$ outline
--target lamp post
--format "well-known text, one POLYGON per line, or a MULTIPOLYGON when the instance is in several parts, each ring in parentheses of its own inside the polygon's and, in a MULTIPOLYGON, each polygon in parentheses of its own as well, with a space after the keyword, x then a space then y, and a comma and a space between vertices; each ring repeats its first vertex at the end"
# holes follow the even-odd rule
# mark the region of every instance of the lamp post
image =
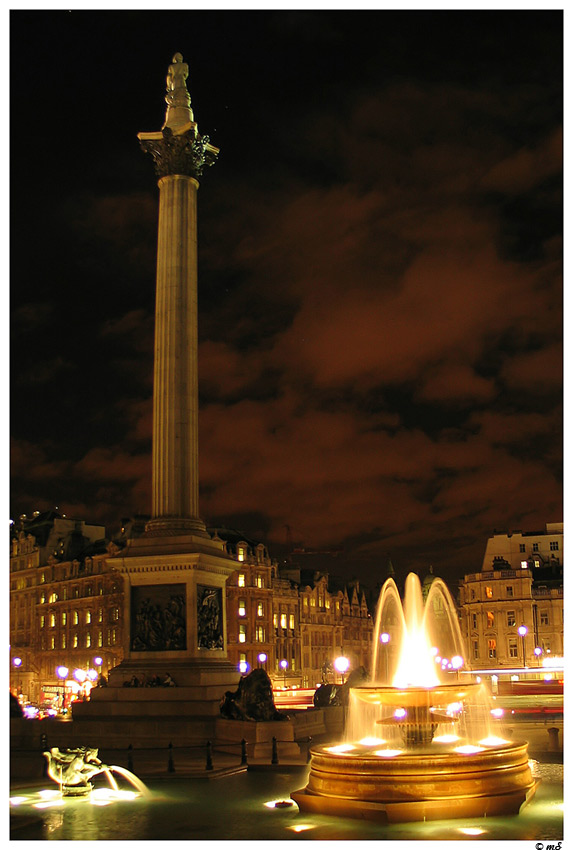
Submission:
POLYGON ((534 653, 537 658, 537 661, 539 667, 540 665, 540 657, 543 651, 541 647, 535 647, 534 652, 534 653))
POLYGON ((521 625, 518 629, 518 633, 521 637, 522 641, 523 663, 524 669, 526 666, 526 658, 525 641, 525 637, 528 631, 527 627, 525 625, 521 625))
POLYGON ((263 652, 259 653, 258 658, 259 666, 260 666, 266 662, 267 658, 267 654, 263 652))
POLYGON ((286 671, 288 667, 288 662, 285 658, 280 661, 280 665, 283 670, 284 678, 284 686, 286 690, 286 671))
POLYGON ((454 655, 452 658, 452 666, 456 673, 456 679, 459 680, 459 672, 464 663, 464 661, 462 657, 458 655, 454 655))
POLYGON ((384 649, 385 677, 385 684, 388 684, 389 672, 389 664, 388 653, 389 649, 388 645, 391 639, 390 634, 383 632, 385 633, 380 634, 380 641, 383 645, 384 649))
POLYGON ((335 669, 341 674, 342 678, 342 684, 344 684, 344 680, 345 674, 349 667, 350 663, 349 659, 344 656, 340 656, 334 660, 334 665, 335 669))

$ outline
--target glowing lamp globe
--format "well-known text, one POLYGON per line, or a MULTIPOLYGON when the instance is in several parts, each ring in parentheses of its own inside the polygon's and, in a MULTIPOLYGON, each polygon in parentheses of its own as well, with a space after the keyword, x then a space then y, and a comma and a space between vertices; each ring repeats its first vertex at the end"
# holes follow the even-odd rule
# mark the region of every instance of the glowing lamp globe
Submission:
POLYGON ((65 666, 61 665, 56 668, 56 672, 57 676, 61 679, 66 679, 68 675, 69 671, 69 669, 65 666))
POLYGON ((334 662, 335 669, 340 673, 343 674, 348 670, 350 664, 349 659, 343 656, 339 656, 341 657, 336 658, 334 662))

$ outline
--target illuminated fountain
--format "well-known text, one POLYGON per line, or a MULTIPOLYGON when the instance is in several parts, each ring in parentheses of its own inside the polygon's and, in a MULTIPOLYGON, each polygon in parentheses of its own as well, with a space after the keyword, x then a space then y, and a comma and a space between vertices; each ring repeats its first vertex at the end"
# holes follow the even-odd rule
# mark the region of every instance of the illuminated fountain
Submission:
POLYGON ((526 743, 507 741, 495 734, 490 698, 483 685, 460 671, 463 665, 462 641, 455 606, 444 581, 434 578, 424 604, 420 580, 412 573, 407 577, 403 607, 394 579, 388 579, 381 590, 375 622, 371 683, 351 689, 344 741, 332 746, 312 747, 308 786, 291 794, 301 811, 347 816, 391 822, 508 814, 516 814, 533 795, 536 787, 529 764, 526 743))
POLYGON ((108 789, 94 789, 91 780, 101 774, 105 775, 109 784, 109 789, 108 797, 124 799, 129 796, 149 796, 150 792, 142 781, 129 770, 117 765, 104 765, 98 757, 98 750, 86 747, 64 750, 55 747, 43 753, 48 763, 48 775, 59 785, 61 797, 86 797, 96 791, 96 796, 102 797, 101 791, 108 789), (126 793, 119 788, 115 775, 124 777, 135 790, 126 793))

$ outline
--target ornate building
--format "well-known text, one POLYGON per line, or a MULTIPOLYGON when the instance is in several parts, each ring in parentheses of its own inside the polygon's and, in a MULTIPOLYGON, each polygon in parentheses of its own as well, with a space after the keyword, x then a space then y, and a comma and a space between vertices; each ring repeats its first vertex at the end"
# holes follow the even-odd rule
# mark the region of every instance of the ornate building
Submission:
POLYGON ((481 573, 465 575, 460 587, 461 626, 467 647, 469 665, 475 669, 497 667, 539 666, 547 655, 563 656, 563 523, 550 523, 543 532, 495 534, 488 540, 481 573))

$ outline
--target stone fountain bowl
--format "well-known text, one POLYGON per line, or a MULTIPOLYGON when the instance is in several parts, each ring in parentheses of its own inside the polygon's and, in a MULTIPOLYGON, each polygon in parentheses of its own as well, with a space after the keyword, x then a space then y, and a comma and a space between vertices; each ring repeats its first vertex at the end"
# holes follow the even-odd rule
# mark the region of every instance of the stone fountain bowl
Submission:
POLYGON ((359 686, 351 688, 351 693, 361 701, 369 704, 395 707, 404 706, 414 707, 441 706, 475 697, 481 689, 481 683, 473 682, 465 684, 457 682, 452 684, 443 684, 433 687, 415 687, 402 689, 389 686, 359 686))
POLYGON ((327 746, 311 747, 311 764, 307 787, 291 794, 301 811, 360 818, 386 822, 398 822, 517 814, 523 805, 529 801, 535 792, 537 784, 532 777, 525 742, 509 742, 498 746, 486 747, 475 753, 459 753, 451 751, 405 750, 391 757, 385 757, 357 746, 355 752, 334 752, 327 746))

